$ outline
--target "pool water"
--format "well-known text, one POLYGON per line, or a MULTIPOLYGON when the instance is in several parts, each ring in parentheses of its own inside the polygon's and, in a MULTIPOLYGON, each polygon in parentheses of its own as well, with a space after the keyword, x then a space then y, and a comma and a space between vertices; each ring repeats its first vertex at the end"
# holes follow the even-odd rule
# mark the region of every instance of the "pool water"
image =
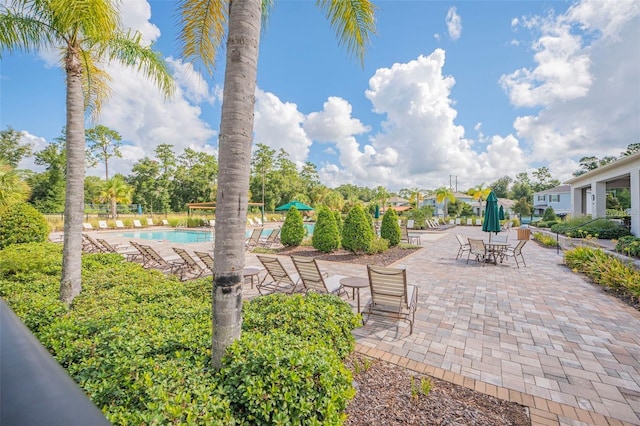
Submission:
MULTIPOLYGON (((134 238, 147 240, 162 241, 185 244, 203 242, 213 242, 215 234, 210 230, 205 231, 189 230, 159 230, 155 231, 149 230, 140 230, 136 231, 129 231, 115 234, 125 238, 134 238)), ((312 236, 315 224, 309 224, 305 223, 304 225, 307 235, 312 236)), ((273 231, 273 227, 262 230, 262 236, 267 236, 273 231)), ((247 238, 251 235, 251 230, 247 230, 246 236, 247 238)))

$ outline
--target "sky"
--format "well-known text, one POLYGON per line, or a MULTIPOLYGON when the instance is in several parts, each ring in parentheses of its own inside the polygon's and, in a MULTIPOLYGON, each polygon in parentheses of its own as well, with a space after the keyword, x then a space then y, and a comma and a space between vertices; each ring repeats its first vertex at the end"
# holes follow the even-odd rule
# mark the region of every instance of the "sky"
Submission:
MULTIPOLYGON (((347 53, 314 1, 275 0, 261 38, 255 108, 254 141, 288 153, 299 167, 307 161, 316 164, 322 183, 332 188, 344 184, 372 187, 381 185, 394 192, 402 188, 432 189, 454 183, 460 191, 502 178, 547 167, 555 179, 569 180, 583 156, 619 156, 629 144, 640 142, 640 4, 637 0, 593 1, 376 1, 376 34, 371 38, 363 64, 347 53)), ((180 52, 175 0, 122 0, 122 26, 141 32, 145 41, 164 56, 179 86, 175 96, 167 101, 153 85, 134 71, 108 64, 112 93, 96 122, 87 119, 87 128, 100 123, 121 133, 123 158, 110 161, 110 172, 130 173, 132 165, 146 156, 153 157, 158 143, 171 144, 178 155, 187 147, 216 155, 224 75, 224 50, 212 76, 198 63, 186 63, 180 52)), ((38 150, 60 135, 65 122, 65 79, 54 51, 10 54, 3 50, 0 65, 0 125, 24 132, 23 140, 38 150)), ((102 176, 101 165, 87 170, 87 174, 102 176)), ((38 170, 28 158, 19 166, 38 170)))

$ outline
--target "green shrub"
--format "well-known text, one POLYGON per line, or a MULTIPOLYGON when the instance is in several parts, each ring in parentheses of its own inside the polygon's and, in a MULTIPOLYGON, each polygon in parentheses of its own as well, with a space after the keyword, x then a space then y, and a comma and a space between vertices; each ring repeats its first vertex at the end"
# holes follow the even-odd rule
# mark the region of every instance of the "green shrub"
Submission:
POLYGON ((355 253, 362 252, 366 252, 369 248, 373 239, 373 231, 368 218, 367 219, 366 214, 360 205, 355 205, 349 212, 343 226, 342 245, 345 249, 355 253))
POLYGON ((631 235, 620 238, 616 244, 615 248, 617 252, 622 253, 629 256, 640 257, 640 238, 631 235))
POLYGON ((289 425, 301 425, 342 424, 345 419, 344 411, 348 401, 356 394, 351 384, 351 374, 342 363, 335 353, 322 344, 314 344, 293 335, 280 332, 266 334, 245 333, 229 347, 219 372, 219 380, 229 398, 236 417, 249 424, 260 425, 284 424, 289 425))
POLYGON ((18 203, 7 208, 0 216, 0 249, 4 248, 12 244, 21 244, 33 242, 43 242, 47 240, 50 231, 48 223, 43 215, 30 205, 26 203, 18 203))
POLYGON ((338 227, 338 228, 340 235, 342 235, 343 227, 343 221, 341 212, 337 210, 334 210, 333 212, 334 218, 338 227))
POLYGON ((340 358, 344 358, 353 351, 355 343, 351 331, 360 325, 360 318, 353 313, 350 305, 334 295, 318 294, 311 292, 305 296, 298 295, 290 296, 282 294, 273 294, 255 299, 243 305, 243 321, 242 328, 243 332, 255 332, 265 334, 276 330, 295 335, 309 342, 322 342, 332 350, 337 353, 340 358))
POLYGON ((557 232, 573 238, 586 238, 588 237, 604 239, 618 239, 631 233, 625 226, 613 221, 603 219, 588 223, 590 218, 579 218, 577 219, 572 219, 566 222, 557 223, 550 228, 552 232, 557 232))
POLYGON ((303 241, 305 234, 305 228, 304 228, 302 216, 296 207, 292 205, 287 214, 281 230, 280 239, 281 243, 285 246, 299 246, 303 241))
POLYGON ((317 209, 317 219, 312 237, 312 243, 313 247, 323 252, 328 253, 337 249, 340 244, 340 233, 334 215, 327 207, 322 206, 317 209))
POLYGON ((62 244, 48 243, 29 243, 10 246, 0 251, 0 277, 8 277, 23 274, 41 274, 59 277, 62 271, 62 244))
POLYGON ((397 215, 394 209, 389 208, 385 213, 382 220, 380 232, 381 238, 382 238, 388 241, 389 246, 396 246, 399 244, 401 235, 400 228, 398 224, 397 215))
POLYGON ((564 254, 566 264, 575 271, 584 273, 591 278, 598 284, 602 286, 617 289, 623 288, 636 298, 640 298, 640 271, 635 268, 632 263, 626 263, 612 255, 607 254, 601 249, 597 249, 589 247, 578 247, 568 251, 564 254))
POLYGON ((546 222, 552 221, 556 221, 557 217, 554 210, 551 206, 550 206, 545 209, 545 210, 543 214, 542 220, 546 222))
POLYGON ((557 243, 556 238, 542 233, 540 232, 534 232, 533 235, 534 240, 538 241, 541 244, 546 247, 556 247, 557 243))
POLYGON ((370 246, 368 250, 367 249, 367 254, 371 254, 382 253, 389 249, 389 241, 383 238, 374 237, 370 246))

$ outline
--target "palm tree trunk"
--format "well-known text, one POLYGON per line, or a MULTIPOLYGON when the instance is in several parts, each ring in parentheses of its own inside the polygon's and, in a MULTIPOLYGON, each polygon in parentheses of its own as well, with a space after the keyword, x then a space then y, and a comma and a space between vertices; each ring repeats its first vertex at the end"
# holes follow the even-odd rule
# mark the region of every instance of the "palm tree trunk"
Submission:
POLYGON ((64 218, 64 231, 63 264, 60 291, 60 300, 70 306, 73 300, 81 291, 82 226, 84 210, 84 172, 85 150, 84 101, 82 82, 82 70, 77 49, 72 45, 67 51, 65 62, 67 82, 66 117, 66 192, 64 218))
POLYGON ((245 249, 244 245, 248 197, 258 53, 261 19, 261 0, 234 0, 229 4, 230 12, 228 30, 225 78, 219 141, 219 165, 214 258, 212 360, 214 368, 218 368, 227 347, 240 336, 242 317, 242 292, 245 249))

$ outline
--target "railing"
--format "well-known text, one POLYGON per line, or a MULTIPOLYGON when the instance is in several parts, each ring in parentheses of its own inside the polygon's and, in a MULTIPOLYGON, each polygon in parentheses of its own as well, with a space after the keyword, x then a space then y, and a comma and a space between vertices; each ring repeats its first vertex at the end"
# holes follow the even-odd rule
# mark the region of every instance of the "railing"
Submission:
POLYGON ((7 425, 110 425, 100 410, 91 402, 80 388, 31 333, 4 301, 0 298, 0 380, 2 387, 0 394, 0 424, 7 425))

